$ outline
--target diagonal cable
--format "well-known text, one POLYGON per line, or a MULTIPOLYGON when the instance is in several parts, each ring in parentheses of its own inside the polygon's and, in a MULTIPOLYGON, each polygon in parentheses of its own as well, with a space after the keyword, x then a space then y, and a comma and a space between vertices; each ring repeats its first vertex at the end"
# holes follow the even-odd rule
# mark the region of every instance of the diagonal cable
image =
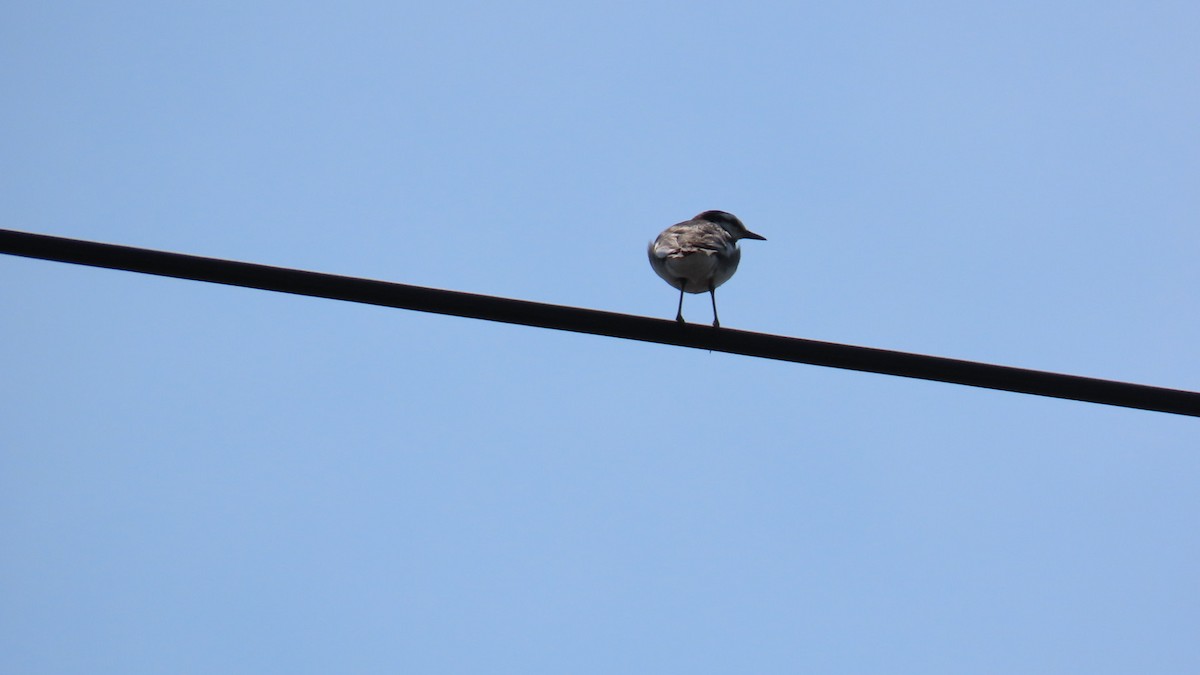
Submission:
POLYGON ((939 357, 690 324, 681 325, 673 321, 328 274, 0 229, 0 253, 317 297, 636 340, 825 366, 1200 417, 1200 392, 1180 390, 939 357))

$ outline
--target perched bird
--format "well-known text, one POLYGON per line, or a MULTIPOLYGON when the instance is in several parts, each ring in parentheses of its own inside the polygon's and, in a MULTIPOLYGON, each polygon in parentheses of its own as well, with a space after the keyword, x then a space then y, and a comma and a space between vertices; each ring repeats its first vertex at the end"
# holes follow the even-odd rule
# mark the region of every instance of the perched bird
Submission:
POLYGON ((696 294, 710 292, 714 314, 713 327, 719 327, 715 299, 715 289, 729 279, 737 269, 740 259, 740 250, 736 241, 743 239, 766 240, 763 236, 750 232, 736 216, 720 210, 711 210, 700 213, 690 220, 673 225, 662 232, 649 246, 648 253, 650 263, 655 272, 671 286, 681 290, 676 320, 683 324, 682 305, 684 292, 696 294))

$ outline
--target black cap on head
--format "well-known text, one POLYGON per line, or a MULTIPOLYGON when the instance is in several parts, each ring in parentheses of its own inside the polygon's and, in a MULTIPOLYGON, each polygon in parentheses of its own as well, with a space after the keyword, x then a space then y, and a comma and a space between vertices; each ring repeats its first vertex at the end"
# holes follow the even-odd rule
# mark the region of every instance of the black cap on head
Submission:
POLYGON ((721 210, 708 210, 699 214, 694 218, 697 220, 702 220, 719 224, 723 223, 735 226, 741 228, 745 227, 738 218, 732 214, 721 210))
POLYGON ((695 219, 709 222, 720 225, 731 231, 737 239, 747 239, 766 240, 763 236, 750 232, 738 218, 732 214, 724 211, 716 210, 708 210, 697 215, 695 219))

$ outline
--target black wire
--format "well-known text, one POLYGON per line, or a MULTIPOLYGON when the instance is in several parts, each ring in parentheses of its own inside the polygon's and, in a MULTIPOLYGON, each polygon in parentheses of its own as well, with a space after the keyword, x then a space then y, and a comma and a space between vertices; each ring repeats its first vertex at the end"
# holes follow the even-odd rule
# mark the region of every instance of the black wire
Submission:
POLYGON ((1200 393, 909 353, 794 338, 621 314, 444 290, 101 243, 0 229, 0 253, 347 301, 703 349, 787 361, 914 378, 1200 417, 1200 393))

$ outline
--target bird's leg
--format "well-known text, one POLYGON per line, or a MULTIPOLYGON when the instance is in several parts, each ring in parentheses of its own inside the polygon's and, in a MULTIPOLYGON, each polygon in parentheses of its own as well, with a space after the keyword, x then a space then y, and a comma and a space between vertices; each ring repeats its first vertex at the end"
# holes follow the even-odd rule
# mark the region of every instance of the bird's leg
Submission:
POLYGON ((712 303, 713 315, 714 318, 713 323, 713 327, 716 328, 720 326, 717 311, 715 299, 715 289, 710 280, 710 286, 709 290, 712 303))
POLYGON ((681 279, 680 292, 679 304, 678 304, 676 321, 679 323, 685 323, 682 313, 682 306, 684 294, 684 290, 687 284, 687 279, 681 279))

